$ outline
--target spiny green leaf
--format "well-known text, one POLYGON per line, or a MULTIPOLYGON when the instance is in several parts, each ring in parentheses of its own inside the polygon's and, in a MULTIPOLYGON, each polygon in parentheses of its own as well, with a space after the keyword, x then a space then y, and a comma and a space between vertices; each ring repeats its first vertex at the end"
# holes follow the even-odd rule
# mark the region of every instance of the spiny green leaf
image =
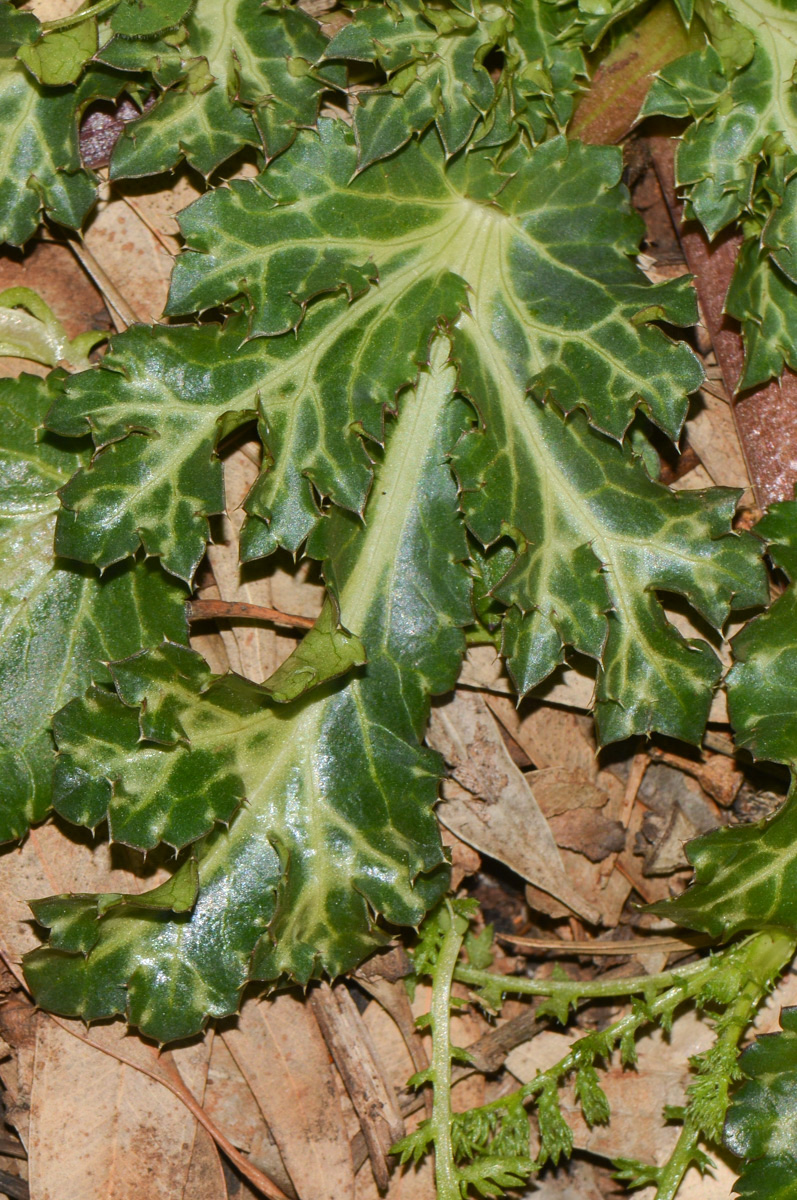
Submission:
POLYGON ((743 390, 763 383, 781 374, 784 364, 797 370, 797 344, 794 339, 797 328, 797 286, 779 267, 775 258, 759 245, 756 239, 749 239, 741 245, 731 285, 725 299, 724 311, 741 322, 745 341, 745 366, 737 390, 743 390))
POLYGON ((297 128, 315 123, 321 90, 344 81, 339 67, 311 68, 326 44, 313 20, 295 7, 269 8, 259 0, 198 0, 185 25, 188 36, 165 34, 158 46, 115 39, 100 53, 100 61, 123 70, 151 69, 154 61, 156 79, 167 88, 154 107, 126 126, 111 158, 111 178, 139 177, 171 169, 182 157, 204 174, 208 175, 243 146, 262 147, 268 159, 280 153, 293 141, 297 128))
POLYGON ((252 306, 251 334, 274 334, 299 325, 305 305, 321 292, 345 287, 356 296, 377 272, 380 292, 365 294, 351 312, 361 321, 370 305, 386 305, 422 274, 428 283, 457 274, 472 288, 471 319, 486 332, 502 327, 501 357, 510 356, 524 383, 551 389, 562 409, 585 406, 595 426, 621 437, 639 404, 673 437, 681 427, 688 393, 700 385, 701 369, 684 343, 670 343, 654 321, 689 324, 695 319, 694 296, 687 279, 652 287, 632 263, 642 231, 620 183, 621 155, 613 148, 584 146, 557 138, 533 151, 510 179, 497 174, 488 157, 474 153, 448 166, 433 132, 386 165, 378 164, 349 182, 356 161, 350 134, 342 122, 321 121, 318 133, 301 134, 293 150, 254 181, 236 181, 201 198, 180 216, 189 251, 176 263, 167 310, 173 315, 224 303, 243 293, 252 306))
POLYGON ((781 1013, 782 1032, 759 1036, 742 1054, 738 1064, 747 1081, 735 1093, 725 1124, 724 1142, 732 1153, 746 1160, 734 1188, 736 1193, 751 1200, 793 1200, 797 1195, 797 1016, 797 1008, 784 1008, 781 1013))
POLYGON ((386 305, 376 293, 366 312, 354 312, 345 297, 314 307, 297 336, 243 344, 246 325, 235 320, 225 328, 133 328, 114 341, 99 370, 76 377, 48 417, 49 426, 71 437, 90 431, 103 451, 61 491, 64 506, 57 532, 58 552, 105 566, 133 554, 140 543, 176 576, 190 581, 203 554, 208 535, 206 515, 223 511, 222 467, 212 454, 215 440, 257 417, 265 446, 265 470, 245 503, 255 518, 244 527, 243 548, 246 557, 266 556, 279 544, 296 551, 319 520, 318 494, 354 511, 362 511, 371 483, 373 467, 354 428, 361 426, 374 440, 383 438, 384 411, 394 408, 396 392, 412 380, 438 319, 455 317, 467 300, 463 282, 451 276, 442 279, 436 289, 403 273, 386 305))
POLYGON ((718 630, 732 608, 766 603, 766 584, 754 537, 731 534, 731 522, 738 494, 722 489, 701 493, 674 493, 654 482, 629 451, 591 431, 581 413, 565 421, 555 407, 527 397, 496 355, 491 360, 475 340, 480 331, 476 325, 455 335, 455 348, 463 364, 462 377, 484 417, 484 426, 465 437, 451 457, 462 488, 462 503, 470 528, 485 545, 509 531, 525 550, 493 593, 516 606, 504 621, 504 650, 519 691, 525 693, 544 679, 562 659, 566 644, 600 661, 595 712, 601 744, 655 729, 691 742, 700 738, 720 669, 719 659, 705 642, 684 640, 665 619, 655 589, 678 592, 718 630), (494 370, 480 372, 480 362, 490 363, 494 370))
POLYGON ((335 606, 328 602, 318 622, 291 656, 265 684, 256 685, 235 675, 214 677, 199 654, 168 642, 157 652, 140 655, 110 665, 117 696, 97 687, 64 707, 54 719, 54 735, 59 750, 53 787, 53 807, 69 820, 93 828, 107 817, 111 839, 146 850, 164 842, 178 849, 210 832, 218 821, 228 822, 247 795, 236 773, 236 739, 256 738, 268 701, 286 703, 363 663, 362 647, 357 639, 336 628, 335 606))
POLYGON ((793 241, 797 184, 791 181, 797 167, 797 91, 794 80, 797 63, 797 18, 792 5, 770 0, 728 0, 700 7, 714 45, 688 55, 663 70, 650 91, 642 112, 696 118, 680 139, 676 157, 676 181, 687 192, 686 214, 697 218, 711 237, 742 216, 749 239, 743 246, 725 309, 743 323, 746 356, 745 369, 737 387, 745 389, 780 375, 785 365, 794 367, 797 314, 793 283, 794 274, 793 241))
POLYGON ((323 58, 375 62, 389 75, 385 86, 359 93, 354 119, 361 168, 395 151, 435 121, 448 155, 453 155, 467 143, 479 118, 489 110, 495 99, 495 88, 482 60, 501 38, 508 19, 496 5, 483 10, 466 4, 444 10, 432 8, 420 0, 404 0, 400 9, 381 3, 371 3, 355 11, 353 20, 334 37, 323 58))
POLYGON ((532 146, 563 130, 571 117, 580 81, 586 76, 581 20, 575 2, 553 3, 548 0, 527 0, 517 5, 462 3, 444 10, 418 0, 407 0, 399 6, 371 2, 354 9, 353 20, 334 37, 321 61, 340 60, 375 63, 388 75, 385 85, 358 90, 354 121, 360 169, 395 152, 411 138, 435 123, 449 157, 471 141, 477 145, 498 147, 512 140, 523 129, 532 146), (495 83, 483 64, 489 50, 500 49, 504 64, 495 83))
MULTIPOLYGON (((679 898, 655 906, 656 910, 691 928, 706 930, 716 936, 729 936, 741 929, 759 928, 769 923, 797 929, 797 796, 793 789, 789 800, 770 822, 724 828, 690 842, 685 850, 696 871, 696 881, 679 898)), ((755 757, 783 763, 797 770, 797 642, 797 590, 793 582, 767 612, 751 621, 732 642, 736 661, 727 678, 729 709, 738 747, 748 748, 755 757)), ((767 542, 771 557, 792 579, 797 578, 797 501, 777 503, 755 529, 767 542)))
POLYGON ((754 531, 766 541, 770 558, 791 579, 791 584, 766 613, 754 619, 733 641, 735 663, 727 679, 729 710, 736 737, 737 746, 749 749, 756 758, 783 763, 797 771, 797 501, 787 501, 772 506, 754 531))
POLYGON ((53 372, 45 382, 28 375, 0 382, 0 514, 0 757, 4 786, 0 825, 0 841, 23 836, 30 822, 42 819, 50 804, 54 746, 49 729, 52 713, 85 688, 91 678, 110 680, 101 663, 158 643, 163 636, 185 641, 187 633, 182 590, 170 584, 154 562, 131 564, 100 579, 94 569, 52 558, 52 538, 58 504, 57 492, 86 454, 82 448, 41 433, 42 416, 63 384, 63 372, 53 372))
MULTIPOLYGON (((789 7, 770 0, 727 0, 704 9, 717 54, 707 53, 702 63, 709 71, 701 76, 700 61, 692 55, 662 72, 663 79, 673 90, 682 94, 684 104, 701 117, 683 136, 676 160, 677 183, 687 188, 690 213, 698 218, 712 237, 732 220, 753 209, 761 189, 773 181, 766 160, 773 154, 773 172, 777 176, 777 158, 786 149, 797 152, 797 97, 792 80, 797 54, 795 47, 795 15, 789 7), (715 103, 709 107, 710 91, 717 87, 715 103), (725 76, 725 87, 719 90, 720 72, 725 76)), ((655 93, 644 109, 654 111, 655 93)))
POLYGON ((4 0, 0 4, 0 126, 4 132, 0 154, 0 240, 20 246, 36 231, 42 211, 62 225, 78 229, 95 198, 94 177, 82 168, 79 155, 77 123, 80 112, 93 99, 116 97, 124 84, 124 76, 93 68, 85 73, 77 88, 50 88, 37 82, 14 56, 19 47, 32 45, 39 33, 39 22, 30 14, 17 12, 4 0))
MULTIPOLYGON (((454 371, 445 365, 445 345, 439 342, 415 396, 405 395, 378 468, 366 523, 337 509, 324 518, 311 549, 325 558, 325 571, 347 627, 363 631, 368 664, 344 686, 332 683, 283 707, 248 700, 251 710, 222 741, 218 715, 203 695, 176 707, 171 698, 175 685, 164 679, 155 719, 160 729, 179 737, 178 723, 191 739, 158 750, 166 758, 179 751, 190 777, 171 781, 163 810, 194 796, 194 763, 233 799, 247 798, 229 825, 196 846, 200 887, 193 912, 182 917, 115 908, 101 918, 98 940, 86 958, 50 947, 28 957, 26 971, 39 1000, 51 1009, 90 1017, 122 1012, 149 1034, 163 1040, 195 1033, 206 1016, 234 1012, 240 988, 248 977, 275 979, 287 974, 304 982, 324 970, 334 974, 350 968, 381 938, 375 916, 400 924, 417 924, 448 881, 433 811, 440 764, 420 743, 428 714, 429 696, 453 686, 465 643, 461 628, 472 620, 464 531, 456 510, 456 489, 445 459, 469 415, 461 401, 452 401, 454 371)), ((134 802, 149 795, 153 746, 139 742, 120 766, 121 781, 134 802)))
POLYGON ((111 14, 110 25, 113 32, 128 37, 152 37, 176 26, 184 19, 192 7, 195 0, 121 0, 111 14))
POLYGON ((380 440, 384 410, 392 408, 396 391, 409 381, 438 320, 455 321, 473 290, 467 327, 484 328, 485 355, 494 355, 524 390, 537 377, 566 409, 587 404, 594 421, 620 434, 640 402, 673 433, 683 418, 687 392, 698 385, 701 370, 685 344, 672 345, 648 320, 690 321, 695 313, 692 292, 681 283, 652 288, 630 262, 639 230, 618 187, 620 157, 614 151, 549 142, 498 196, 504 210, 469 199, 479 185, 491 200, 496 184, 489 164, 482 159, 462 181, 445 174, 440 150, 430 139, 347 183, 354 166, 355 150, 341 122, 321 122, 321 135, 301 134, 295 148, 258 180, 214 192, 183 214, 183 229, 191 247, 174 275, 169 312, 220 304, 244 289, 253 301, 251 332, 273 334, 299 325, 298 336, 240 345, 245 335, 238 320, 225 330, 130 331, 115 342, 100 371, 78 377, 48 419, 53 430, 72 436, 91 430, 103 453, 62 492, 65 510, 58 527, 58 551, 104 566, 134 552, 140 541, 176 575, 190 580, 208 538, 205 516, 223 508, 220 467, 210 459, 215 439, 258 413, 270 468, 254 488, 246 507, 261 520, 243 534, 246 555, 266 554, 280 543, 295 551, 319 518, 313 490, 356 512, 363 509, 371 471, 354 428, 380 440), (600 253, 573 231, 573 214, 587 204, 600 253), (343 293, 310 306, 303 321, 304 305, 320 291, 338 288, 343 293))

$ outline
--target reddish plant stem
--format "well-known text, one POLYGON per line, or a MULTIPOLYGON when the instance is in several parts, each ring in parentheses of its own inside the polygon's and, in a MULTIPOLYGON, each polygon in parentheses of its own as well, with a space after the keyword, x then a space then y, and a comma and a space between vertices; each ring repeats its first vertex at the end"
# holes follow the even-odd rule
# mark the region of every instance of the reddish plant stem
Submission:
POLYGON ((280 611, 246 602, 211 599, 193 599, 186 604, 188 621, 215 619, 257 619, 292 627, 308 629, 313 627, 315 620, 304 616, 284 613, 280 611))

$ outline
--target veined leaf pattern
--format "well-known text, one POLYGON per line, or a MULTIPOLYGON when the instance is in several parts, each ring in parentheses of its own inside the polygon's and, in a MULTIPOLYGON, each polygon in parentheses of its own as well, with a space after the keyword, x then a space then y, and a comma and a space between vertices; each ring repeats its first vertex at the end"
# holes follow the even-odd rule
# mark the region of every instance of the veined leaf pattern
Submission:
POLYGON ((64 373, 57 370, 44 382, 31 376, 0 382, 0 563, 3 583, 0 592, 0 760, 4 784, 0 814, 0 840, 22 837, 31 821, 40 820, 50 807, 54 749, 49 725, 54 711, 83 691, 91 679, 111 681, 101 663, 159 643, 164 636, 185 641, 187 637, 183 590, 167 578, 155 563, 130 563, 100 579, 96 569, 52 557, 53 531, 59 505, 57 491, 87 455, 85 449, 41 433, 42 416, 62 386, 64 373))
MULTIPOLYGON (((472 620, 466 540, 446 455, 470 417, 466 404, 453 398, 454 369, 446 364, 446 344, 439 339, 415 394, 404 395, 379 465, 367 522, 337 509, 324 519, 314 539, 347 627, 363 633, 368 663, 344 684, 331 683, 297 701, 276 707, 253 685, 216 683, 214 699, 194 684, 200 664, 177 677, 147 657, 121 664, 116 708, 147 694, 160 741, 135 744, 118 723, 115 772, 135 809, 138 804, 169 809, 177 801, 225 796, 231 809, 244 802, 230 824, 197 846, 198 895, 190 914, 180 916, 118 905, 103 916, 94 897, 93 943, 86 944, 87 897, 55 899, 35 912, 55 929, 52 945, 27 957, 26 973, 42 1004, 89 1018, 123 1011, 147 1033, 162 1040, 195 1033, 206 1016, 234 1012, 240 987, 250 977, 272 980, 287 974, 299 980, 350 969, 382 936, 374 917, 414 926, 446 886, 448 878, 433 810, 440 767, 438 757, 421 746, 431 694, 451 688, 465 647, 461 626, 472 620)), ((126 720, 138 724, 138 708, 126 720)))
POLYGON ((100 53, 101 62, 125 70, 151 70, 165 90, 153 108, 126 127, 112 155, 111 174, 114 178, 138 177, 165 171, 184 158, 206 176, 244 146, 262 147, 268 159, 282 152, 291 143, 298 127, 315 123, 322 89, 344 82, 340 68, 329 66, 315 69, 311 66, 326 46, 315 22, 295 6, 272 8, 257 0, 198 0, 185 22, 186 36, 165 34, 158 45, 115 38, 100 53))
POLYGON ((794 255, 797 213, 797 91, 794 80, 797 67, 797 16, 792 5, 771 0, 726 0, 722 3, 698 5, 713 44, 664 68, 651 89, 642 112, 695 118, 681 138, 676 157, 676 177, 687 196, 687 215, 697 217, 711 237, 740 218, 749 240, 742 249, 725 309, 742 322, 747 362, 737 386, 741 390, 780 376, 784 366, 795 367, 794 345, 797 334, 797 260, 794 255))

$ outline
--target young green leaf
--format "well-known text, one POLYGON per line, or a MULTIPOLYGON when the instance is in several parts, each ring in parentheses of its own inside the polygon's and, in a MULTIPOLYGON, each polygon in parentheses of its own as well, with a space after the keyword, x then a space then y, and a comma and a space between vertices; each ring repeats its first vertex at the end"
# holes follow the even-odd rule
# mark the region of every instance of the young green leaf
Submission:
MULTIPOLYGON (((684 925, 726 937, 742 929, 760 928, 768 924, 797 928, 797 795, 793 789, 790 798, 771 821, 720 829, 687 844, 686 854, 696 871, 696 881, 679 898, 655 906, 655 910, 684 925)), ((795 719, 795 697, 797 693, 797 589, 793 581, 766 613, 753 619, 732 642, 736 661, 727 679, 729 709, 738 747, 748 748, 755 757, 786 764, 797 771, 797 723, 795 719)), ((767 541, 770 558, 793 580, 797 577, 797 501, 777 503, 755 529, 767 541)))
POLYGON ((154 562, 133 564, 99 578, 95 569, 52 558, 52 538, 58 504, 57 492, 87 453, 41 432, 42 417, 62 385, 63 372, 53 372, 46 382, 28 375, 0 382, 0 557, 3 585, 0 595, 0 758, 4 783, 0 841, 23 836, 31 822, 42 819, 50 805, 53 752, 50 724, 52 713, 86 688, 90 679, 110 679, 101 663, 157 643, 165 636, 186 641, 187 633, 182 590, 169 582, 154 562))
POLYGON ((17 52, 17 57, 41 84, 58 87, 74 83, 81 75, 85 66, 97 50, 98 44, 97 26, 94 20, 88 19, 66 28, 45 32, 35 42, 23 44, 17 52))
POLYGON ((62 324, 47 304, 37 293, 26 287, 14 287, 0 292, 0 354, 21 357, 53 367, 64 361, 74 369, 85 369, 90 366, 88 355, 95 346, 107 338, 107 332, 93 330, 78 334, 73 340, 69 339, 62 324))
POLYGON ((797 1195, 797 1153, 795 1149, 797 1130, 797 1008, 784 1008, 781 1013, 782 1032, 760 1036, 741 1055, 739 1066, 746 1080, 735 1094, 725 1122, 724 1141, 730 1152, 746 1160, 733 1191, 750 1200, 794 1200, 797 1195))
POLYGON ((385 86, 359 93, 353 121, 359 149, 359 168, 389 155, 435 122, 448 155, 453 155, 467 143, 478 120, 493 106, 496 88, 483 64, 484 55, 498 43, 510 18, 493 7, 483 10, 467 3, 444 10, 432 8, 421 0, 406 0, 400 10, 382 3, 371 3, 356 9, 352 20, 334 38, 324 54, 324 61, 339 59, 377 64, 388 76, 385 86))
POLYGON ((200 887, 192 913, 179 917, 115 908, 96 922, 96 942, 86 958, 53 947, 37 951, 26 960, 27 975, 40 1001, 53 1010, 91 1017, 120 1012, 159 1040, 187 1036, 200 1028, 206 1016, 234 1012, 239 990, 248 977, 274 979, 286 974, 300 980, 349 969, 381 939, 375 916, 400 924, 415 924, 446 887, 447 876, 433 811, 440 763, 420 745, 431 695, 452 687, 465 645, 461 627, 472 621, 464 530, 456 510, 456 489, 445 457, 468 417, 466 406, 451 399, 455 371, 445 363, 445 343, 438 342, 415 395, 404 396, 378 469, 365 523, 337 509, 325 518, 311 548, 325 557, 325 568, 346 626, 362 632, 369 663, 344 685, 332 683, 282 707, 266 702, 258 688, 238 688, 236 723, 191 687, 187 676, 177 684, 166 672, 142 709, 130 709, 137 721, 155 708, 155 729, 170 745, 141 742, 124 748, 117 732, 115 774, 130 801, 129 814, 153 800, 161 775, 154 756, 177 763, 159 803, 164 815, 180 802, 188 813, 198 784, 235 804, 246 800, 229 825, 196 846, 200 887))
POLYGON ((169 170, 183 158, 206 176, 244 146, 262 147, 268 159, 280 153, 293 141, 297 128, 315 123, 322 89, 344 82, 339 67, 311 68, 326 46, 315 22, 297 7, 268 7, 259 0, 198 0, 184 24, 187 33, 166 34, 159 44, 131 43, 117 37, 100 53, 100 61, 123 70, 152 69, 166 90, 153 107, 125 127, 111 158, 111 178, 139 177, 169 170))
POLYGON ((744 218, 748 241, 743 246, 725 309, 742 322, 746 354, 745 369, 737 387, 747 388, 781 375, 784 365, 795 367, 794 345, 797 334, 797 302, 794 289, 793 237, 797 204, 797 91, 794 80, 797 63, 797 19, 791 5, 771 0, 728 0, 699 7, 714 45, 680 59, 663 70, 652 87, 641 113, 696 118, 680 139, 676 157, 676 181, 687 193, 686 215, 698 218, 711 238, 736 219, 744 218))

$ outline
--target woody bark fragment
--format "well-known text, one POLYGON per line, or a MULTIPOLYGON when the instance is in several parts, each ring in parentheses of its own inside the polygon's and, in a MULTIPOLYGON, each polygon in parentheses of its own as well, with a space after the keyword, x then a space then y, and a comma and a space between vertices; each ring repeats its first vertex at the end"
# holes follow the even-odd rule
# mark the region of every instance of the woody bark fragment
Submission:
MULTIPOLYGON (((728 396, 733 396, 743 368, 743 342, 737 323, 723 313, 724 303, 742 238, 740 234, 721 233, 711 244, 696 221, 683 222, 683 205, 677 197, 675 183, 673 138, 656 133, 647 139, 655 170, 689 268, 694 275, 699 300, 728 396)), ((743 393, 732 402, 735 421, 758 504, 762 509, 776 501, 793 497, 797 477, 797 375, 786 368, 781 379, 743 393)))

